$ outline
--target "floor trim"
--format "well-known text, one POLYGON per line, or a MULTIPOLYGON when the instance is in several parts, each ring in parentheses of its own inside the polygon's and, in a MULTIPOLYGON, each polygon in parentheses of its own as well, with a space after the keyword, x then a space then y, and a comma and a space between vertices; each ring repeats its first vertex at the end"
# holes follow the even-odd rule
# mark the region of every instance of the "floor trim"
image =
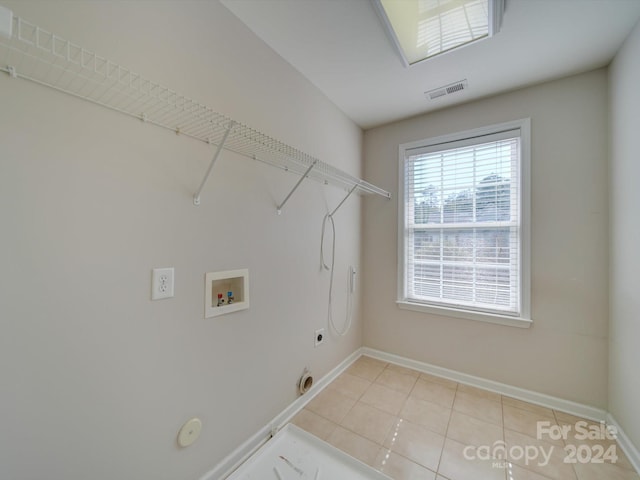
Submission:
POLYGON ((542 406, 550 408, 595 421, 606 421, 607 414, 605 410, 552 396, 486 379, 403 357, 366 347, 362 347, 362 354, 387 362, 413 369, 426 373, 490 391, 542 406))
POLYGON ((630 462, 637 472, 640 472, 640 452, 625 433, 611 413, 608 413, 606 423, 616 428, 617 432, 617 441, 620 447, 626 455, 630 462))
POLYGON ((320 379, 315 381, 313 385, 304 395, 300 396, 250 438, 233 451, 212 469, 199 479, 202 480, 218 480, 226 478, 230 475, 281 428, 295 416, 310 401, 363 354, 361 348, 352 353, 336 367, 320 379))

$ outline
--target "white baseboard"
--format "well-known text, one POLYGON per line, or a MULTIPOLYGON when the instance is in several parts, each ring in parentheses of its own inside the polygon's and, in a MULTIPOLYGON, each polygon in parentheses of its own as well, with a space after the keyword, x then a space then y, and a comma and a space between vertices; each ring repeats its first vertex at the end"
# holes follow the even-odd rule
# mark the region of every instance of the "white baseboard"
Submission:
POLYGON ((617 432, 617 442, 628 458, 630 462, 637 472, 640 472, 640 452, 624 432, 611 413, 608 413, 606 423, 616 428, 617 432))
POLYGON ((232 452, 219 463, 211 470, 202 476, 200 480, 220 480, 226 478, 254 453, 261 446, 270 439, 273 434, 288 422, 310 401, 345 370, 356 360, 362 355, 361 349, 358 349, 350 355, 336 367, 319 380, 315 380, 313 386, 303 395, 299 397, 268 423, 264 426, 255 434, 232 452))
POLYGON ((226 478, 271 437, 273 433, 290 421, 304 406, 363 354, 376 359, 479 388, 491 391, 514 398, 595 421, 604 421, 616 428, 618 433, 618 443, 636 470, 640 472, 640 453, 617 423, 612 415, 602 409, 532 391, 414 360, 366 347, 362 347, 354 352, 335 368, 315 383, 307 393, 294 401, 271 421, 219 463, 216 467, 203 476, 200 480, 220 480, 226 478))
POLYGON ((366 347, 361 348, 362 354, 387 362, 395 364, 454 381, 504 395, 585 418, 596 421, 605 421, 608 414, 605 410, 563 399, 490 380, 418 361, 366 347))

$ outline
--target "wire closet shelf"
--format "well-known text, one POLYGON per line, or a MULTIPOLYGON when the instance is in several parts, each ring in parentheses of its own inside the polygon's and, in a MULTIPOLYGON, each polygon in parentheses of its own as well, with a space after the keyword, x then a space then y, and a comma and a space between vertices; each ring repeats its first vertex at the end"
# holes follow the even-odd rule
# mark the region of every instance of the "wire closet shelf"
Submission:
POLYGON ((217 112, 210 108, 157 83, 26 21, 20 17, 14 15, 11 38, 0 35, 0 69, 15 78, 22 78, 66 93, 177 133, 218 147, 215 155, 198 191, 194 197, 194 203, 199 204, 199 195, 222 148, 301 176, 299 182, 278 207, 278 212, 305 177, 344 189, 350 193, 375 194, 390 198, 390 193, 254 129, 217 112))

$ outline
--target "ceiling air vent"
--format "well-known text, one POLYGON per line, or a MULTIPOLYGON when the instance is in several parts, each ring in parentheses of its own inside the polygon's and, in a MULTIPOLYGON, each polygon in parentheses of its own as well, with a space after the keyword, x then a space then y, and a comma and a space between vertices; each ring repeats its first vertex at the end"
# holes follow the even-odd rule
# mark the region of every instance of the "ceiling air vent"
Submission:
POLYGON ((466 79, 465 79, 446 86, 431 90, 424 93, 427 99, 432 100, 458 92, 468 88, 468 83, 466 79))

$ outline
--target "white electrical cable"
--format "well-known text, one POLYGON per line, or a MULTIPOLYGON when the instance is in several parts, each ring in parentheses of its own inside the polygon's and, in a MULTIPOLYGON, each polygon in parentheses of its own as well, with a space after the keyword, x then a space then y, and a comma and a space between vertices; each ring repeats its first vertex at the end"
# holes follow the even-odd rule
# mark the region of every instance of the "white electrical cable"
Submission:
MULTIPOLYGON (((340 336, 345 336, 348 332, 351 326, 353 309, 353 289, 350 285, 348 289, 346 321, 342 331, 337 328, 333 320, 332 309, 332 295, 334 275, 336 235, 335 226, 332 214, 326 214, 323 220, 321 235, 320 258, 322 268, 330 271, 330 278, 328 304, 328 317, 329 323, 335 332, 340 336), (332 244, 330 265, 327 265, 325 261, 324 248, 325 228, 326 230, 327 219, 329 219, 332 227, 332 244)), ((351 277, 349 280, 352 281, 351 277)))

